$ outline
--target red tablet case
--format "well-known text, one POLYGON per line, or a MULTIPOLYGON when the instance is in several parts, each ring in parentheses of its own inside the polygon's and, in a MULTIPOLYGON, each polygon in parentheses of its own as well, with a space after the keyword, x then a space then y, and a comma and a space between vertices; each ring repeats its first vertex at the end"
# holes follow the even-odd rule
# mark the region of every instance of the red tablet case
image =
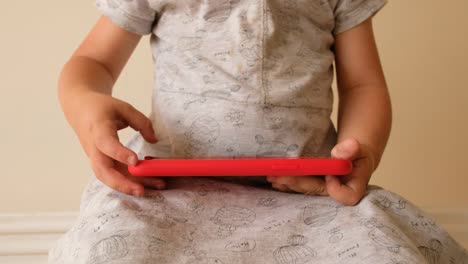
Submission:
POLYGON ((284 176, 329 175, 346 175, 350 173, 352 169, 352 165, 351 161, 341 159, 327 158, 312 158, 302 157, 300 158, 245 158, 227 159, 223 158, 215 159, 179 159, 149 158, 139 161, 136 166, 128 166, 129 172, 135 176, 162 176, 166 177, 175 176, 284 176))

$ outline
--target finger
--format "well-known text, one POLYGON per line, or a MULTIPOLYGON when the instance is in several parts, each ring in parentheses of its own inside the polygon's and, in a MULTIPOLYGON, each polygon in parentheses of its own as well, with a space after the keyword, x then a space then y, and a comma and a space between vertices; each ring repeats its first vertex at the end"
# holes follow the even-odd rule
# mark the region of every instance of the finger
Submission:
POLYGON ((332 149, 331 153, 332 157, 342 159, 353 160, 359 157, 361 153, 360 152, 360 146, 359 142, 355 139, 346 139, 339 143, 332 149))
POLYGON ((373 171, 372 166, 373 168, 372 160, 363 158, 358 158, 353 161, 353 169, 350 175, 344 176, 326 176, 326 185, 329 195, 338 201, 347 205, 354 205, 358 203, 362 198, 365 194, 368 183, 373 171))
POLYGON ((130 174, 128 170, 128 167, 123 164, 116 164, 116 170, 118 170, 121 174, 125 176, 132 181, 135 182, 143 184, 144 186, 152 189, 161 190, 166 188, 165 180, 157 177, 137 177, 130 174))
POLYGON ((369 178, 370 173, 367 168, 358 162, 355 165, 351 174, 347 176, 326 176, 326 187, 329 195, 339 202, 348 205, 356 205, 362 198, 365 194, 369 178))
POLYGON ((360 196, 351 188, 345 184, 341 183, 337 176, 326 176, 326 184, 329 195, 337 201, 343 204, 353 206, 351 205, 356 205, 359 201, 360 200, 360 196))
POLYGON ((277 190, 284 192, 294 192, 285 185, 276 183, 272 183, 272 187, 277 190))
POLYGON ((138 158, 136 154, 132 151, 121 144, 118 137, 117 130, 117 125, 113 122, 109 120, 102 123, 97 127, 93 127, 92 131, 94 139, 95 144, 99 151, 111 158, 125 164, 132 165, 136 165, 138 158))
POLYGON ((136 181, 141 183, 146 187, 157 190, 162 190, 166 188, 166 184, 164 180, 160 178, 154 177, 134 177, 136 181))
POLYGON ((296 192, 303 193, 309 195, 318 196, 316 195, 324 196, 328 196, 327 190, 324 179, 318 176, 282 176, 277 179, 277 183, 286 185, 290 189, 296 192))
POLYGON ((151 120, 142 113, 129 104, 125 103, 120 109, 120 112, 119 112, 128 124, 131 127, 135 130, 140 132, 145 140, 151 143, 156 143, 157 141, 151 120))
POLYGON ((114 161, 113 160, 97 150, 93 152, 92 162, 92 166, 97 178, 102 182, 111 188, 118 191, 129 195, 140 196, 144 196, 144 186, 141 184, 130 180, 124 175, 114 168, 114 161))

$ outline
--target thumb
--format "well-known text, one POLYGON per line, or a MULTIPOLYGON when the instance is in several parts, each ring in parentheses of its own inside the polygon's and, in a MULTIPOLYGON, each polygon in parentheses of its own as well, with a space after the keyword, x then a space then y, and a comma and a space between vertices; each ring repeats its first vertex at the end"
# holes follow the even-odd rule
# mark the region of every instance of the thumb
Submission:
POLYGON ((352 139, 348 139, 344 140, 339 143, 332 149, 331 153, 332 157, 341 159, 352 160, 357 159, 360 151, 360 146, 359 142, 355 139, 351 138, 352 139))
POLYGON ((119 112, 125 121, 132 128, 137 131, 139 131, 145 140, 151 143, 156 143, 157 141, 151 120, 142 113, 129 104, 124 102, 124 106, 120 108, 119 112))

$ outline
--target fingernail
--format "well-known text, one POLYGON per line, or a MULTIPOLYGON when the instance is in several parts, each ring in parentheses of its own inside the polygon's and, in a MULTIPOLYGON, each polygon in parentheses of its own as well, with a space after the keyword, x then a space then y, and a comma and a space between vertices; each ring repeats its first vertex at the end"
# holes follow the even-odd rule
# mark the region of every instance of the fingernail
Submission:
POLYGON ((138 161, 136 157, 132 156, 129 156, 127 160, 128 164, 134 166, 136 165, 138 161))
POLYGON ((331 151, 332 158, 333 157, 337 158, 337 147, 334 147, 331 151))
POLYGON ((337 158, 342 158, 346 157, 347 151, 342 148, 344 147, 340 146, 337 146, 337 147, 334 152, 334 156, 337 158))

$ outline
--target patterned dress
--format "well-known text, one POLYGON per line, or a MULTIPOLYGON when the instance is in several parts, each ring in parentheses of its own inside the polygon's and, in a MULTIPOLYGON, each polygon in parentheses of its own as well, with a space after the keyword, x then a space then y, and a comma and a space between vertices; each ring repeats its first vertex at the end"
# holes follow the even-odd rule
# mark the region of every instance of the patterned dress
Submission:
MULTIPOLYGON (((269 157, 330 156, 330 151, 336 142, 336 132, 330 120, 333 101, 331 88, 334 58, 333 47, 335 37, 368 19, 384 6, 385 0, 97 0, 97 7, 118 26, 137 34, 150 34, 154 63, 154 85, 151 117, 159 143, 149 145, 137 134, 127 145, 141 157, 152 156, 175 158, 206 157, 269 157)), ((205 178, 201 177, 168 179, 168 190, 147 192, 144 198, 129 196, 112 190, 93 177, 83 194, 79 219, 49 252, 49 263, 100 264, 104 263, 183 264, 275 263, 281 264, 332 263, 468 263, 468 253, 427 215, 400 196, 371 185, 364 199, 356 206, 350 207, 339 204, 331 198, 276 192, 262 177, 230 178, 205 178)))

